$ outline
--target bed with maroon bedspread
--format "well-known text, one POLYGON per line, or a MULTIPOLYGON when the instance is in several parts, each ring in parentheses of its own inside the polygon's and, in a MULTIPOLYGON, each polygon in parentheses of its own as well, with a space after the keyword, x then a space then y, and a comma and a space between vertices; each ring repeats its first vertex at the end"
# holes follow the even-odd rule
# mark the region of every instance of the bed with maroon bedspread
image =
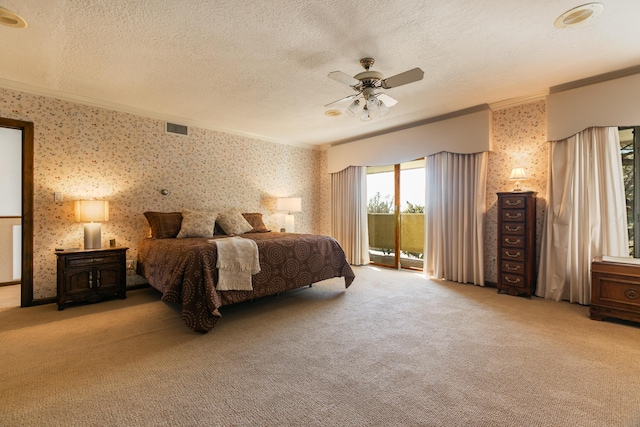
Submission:
MULTIPOLYGON (((218 309, 222 306, 262 297, 305 286, 334 277, 344 277, 346 289, 353 281, 355 276, 339 243, 330 236, 270 232, 246 234, 240 237, 253 239, 257 243, 261 271, 252 276, 253 291, 216 291, 218 272, 216 267, 217 255, 217 246, 210 242, 212 238, 195 238, 145 239, 140 242, 138 258, 138 272, 155 288, 162 292, 162 301, 182 304, 182 318, 188 327, 195 331, 205 333, 212 329, 220 317, 218 309)), ((215 235, 213 239, 228 237, 215 235)))

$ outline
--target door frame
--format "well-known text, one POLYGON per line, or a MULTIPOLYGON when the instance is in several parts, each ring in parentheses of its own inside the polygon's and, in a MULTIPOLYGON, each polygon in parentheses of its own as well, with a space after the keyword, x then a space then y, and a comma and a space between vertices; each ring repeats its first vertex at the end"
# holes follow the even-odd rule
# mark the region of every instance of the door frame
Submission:
POLYGON ((16 129, 21 130, 22 134, 22 221, 22 231, 21 242, 22 246, 21 271, 21 307, 27 307, 33 305, 33 234, 34 180, 34 127, 33 123, 24 121, 5 118, 0 117, 0 127, 16 129))

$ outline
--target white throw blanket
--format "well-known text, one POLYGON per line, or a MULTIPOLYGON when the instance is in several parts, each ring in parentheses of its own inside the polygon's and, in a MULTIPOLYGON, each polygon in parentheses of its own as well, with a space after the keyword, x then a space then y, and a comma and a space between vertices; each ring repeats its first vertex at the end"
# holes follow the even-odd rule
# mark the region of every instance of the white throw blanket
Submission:
POLYGON ((238 237, 220 238, 209 241, 215 243, 217 247, 218 258, 216 266, 218 269, 218 279, 217 290, 253 290, 251 279, 251 275, 260 272, 258 249, 256 242, 250 239, 238 237))

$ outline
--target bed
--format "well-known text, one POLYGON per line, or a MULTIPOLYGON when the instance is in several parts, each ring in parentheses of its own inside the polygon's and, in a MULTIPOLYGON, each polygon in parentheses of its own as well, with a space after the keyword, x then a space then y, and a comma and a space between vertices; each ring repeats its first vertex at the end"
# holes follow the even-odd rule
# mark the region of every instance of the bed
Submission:
MULTIPOLYGON (((351 285, 355 276, 339 243, 330 236, 269 232, 262 223, 261 216, 255 219, 256 214, 242 214, 245 218, 254 215, 250 232, 232 235, 256 241, 260 271, 251 277, 252 290, 239 291, 235 290, 221 291, 216 289, 219 273, 216 265, 218 250, 214 240, 229 237, 220 230, 210 236, 180 238, 172 237, 176 227, 175 223, 169 231, 163 230, 145 213, 152 229, 152 237, 144 239, 140 242, 138 256, 138 271, 151 285, 162 293, 162 300, 181 305, 181 316, 187 326, 197 332, 206 333, 212 329, 221 316, 219 310, 222 306, 250 300, 313 284, 330 278, 343 277, 346 289, 351 285)), ((180 213, 173 213, 176 222, 180 213)))

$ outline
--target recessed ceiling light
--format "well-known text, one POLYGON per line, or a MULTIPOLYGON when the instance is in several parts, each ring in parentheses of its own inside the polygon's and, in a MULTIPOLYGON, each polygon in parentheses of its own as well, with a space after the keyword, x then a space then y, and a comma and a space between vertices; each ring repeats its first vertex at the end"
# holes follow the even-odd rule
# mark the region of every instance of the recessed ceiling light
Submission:
POLYGON ((340 110, 327 110, 324 114, 330 117, 336 117, 342 115, 342 111, 340 110))
POLYGON ((555 20, 554 25, 558 28, 566 28, 575 26, 592 19, 599 15, 602 11, 604 7, 601 3, 589 3, 574 8, 564 13, 555 20))
POLYGON ((7 9, 0 7, 0 24, 3 25, 15 28, 23 28, 27 27, 26 21, 21 17, 7 9))

